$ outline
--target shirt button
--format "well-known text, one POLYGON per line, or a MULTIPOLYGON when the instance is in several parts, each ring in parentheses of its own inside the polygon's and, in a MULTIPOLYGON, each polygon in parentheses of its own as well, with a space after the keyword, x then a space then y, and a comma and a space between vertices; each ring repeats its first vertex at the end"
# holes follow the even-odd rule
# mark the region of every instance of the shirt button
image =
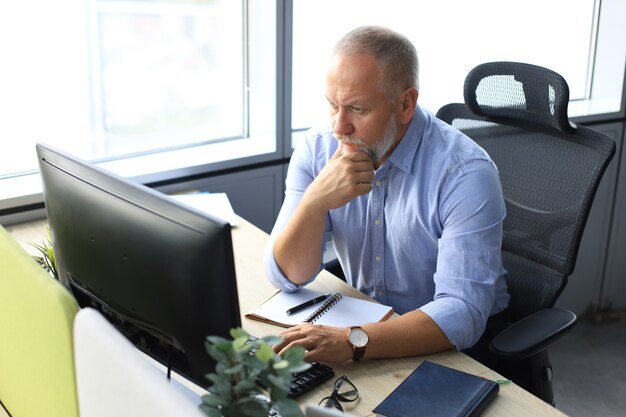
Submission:
POLYGON ((381 221, 377 219, 377 221, 376 219, 374 223, 377 225, 380 225, 381 221))
POLYGON ((377 187, 380 187, 382 183, 380 182, 382 181, 376 181, 376 183, 375 183, 377 187))
POLYGON ((381 259, 381 257, 380 256, 376 256, 375 259, 376 261, 380 261, 381 259))

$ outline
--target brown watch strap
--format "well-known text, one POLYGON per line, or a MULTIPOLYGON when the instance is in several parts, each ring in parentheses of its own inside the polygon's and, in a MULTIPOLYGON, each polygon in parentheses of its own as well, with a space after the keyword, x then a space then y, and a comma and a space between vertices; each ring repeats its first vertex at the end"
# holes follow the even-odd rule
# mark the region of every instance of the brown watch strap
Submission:
POLYGON ((356 361, 360 360, 364 355, 365 351, 365 347, 358 348, 354 346, 353 347, 353 360, 356 361))

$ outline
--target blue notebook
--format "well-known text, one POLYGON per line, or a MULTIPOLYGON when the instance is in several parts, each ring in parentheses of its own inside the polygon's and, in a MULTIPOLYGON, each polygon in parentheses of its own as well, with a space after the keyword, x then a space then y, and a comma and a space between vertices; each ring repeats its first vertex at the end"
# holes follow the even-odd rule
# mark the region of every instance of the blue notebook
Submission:
POLYGON ((427 361, 424 361, 386 398, 373 410, 378 416, 393 417, 409 417, 413 416, 426 417, 437 417, 478 416, 495 396, 500 389, 496 382, 427 361))

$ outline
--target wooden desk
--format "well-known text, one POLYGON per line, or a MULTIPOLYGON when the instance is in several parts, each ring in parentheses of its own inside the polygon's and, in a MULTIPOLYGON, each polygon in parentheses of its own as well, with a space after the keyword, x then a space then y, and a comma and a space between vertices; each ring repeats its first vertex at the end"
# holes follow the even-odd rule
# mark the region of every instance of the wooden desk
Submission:
MULTIPOLYGON (((345 410, 358 416, 373 416, 372 410, 424 360, 428 360, 490 379, 503 379, 503 377, 460 352, 448 351, 433 355, 396 359, 367 360, 342 364, 331 364, 337 376, 345 374, 353 381, 360 393, 360 399, 354 407, 345 410)), ((262 252, 268 237, 264 232, 242 219, 240 225, 232 230, 242 324, 247 331, 258 336, 277 334, 281 329, 275 326, 244 318, 243 315, 262 302, 275 289, 267 282, 262 264, 262 252)), ((563 416, 564 414, 514 384, 505 384, 500 386, 499 394, 482 415, 486 417, 491 416, 563 416)), ((29 243, 40 243, 45 236, 45 222, 41 221, 7 228, 21 245, 29 252, 34 253, 29 243)), ((324 270, 309 287, 320 291, 329 292, 337 291, 355 297, 366 298, 363 294, 324 270)), ((332 391, 333 379, 299 399, 300 404, 317 403, 332 391)), ((1 409, 0 417, 4 417, 1 409)))

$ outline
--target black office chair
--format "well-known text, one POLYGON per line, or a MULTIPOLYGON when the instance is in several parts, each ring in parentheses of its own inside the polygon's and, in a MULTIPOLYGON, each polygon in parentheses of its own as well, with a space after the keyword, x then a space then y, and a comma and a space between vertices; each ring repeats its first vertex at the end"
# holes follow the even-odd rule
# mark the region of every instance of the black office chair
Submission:
MULTIPOLYGON (((615 151, 615 142, 603 134, 569 122, 567 113, 569 91, 566 81, 557 73, 538 66, 511 62, 492 62, 475 67, 467 76, 464 87, 465 104, 449 104, 440 109, 437 116, 466 134, 487 151, 498 167, 506 203, 507 215, 504 221, 502 253, 511 298, 508 309, 498 317, 501 324, 505 320, 504 330, 489 340, 489 349, 480 350, 480 346, 468 352, 479 360, 547 402, 554 405, 551 368, 547 347, 576 325, 576 315, 570 311, 552 308, 573 271, 585 224, 600 180, 615 151)), ((483 343, 497 323, 490 319, 483 343)))

